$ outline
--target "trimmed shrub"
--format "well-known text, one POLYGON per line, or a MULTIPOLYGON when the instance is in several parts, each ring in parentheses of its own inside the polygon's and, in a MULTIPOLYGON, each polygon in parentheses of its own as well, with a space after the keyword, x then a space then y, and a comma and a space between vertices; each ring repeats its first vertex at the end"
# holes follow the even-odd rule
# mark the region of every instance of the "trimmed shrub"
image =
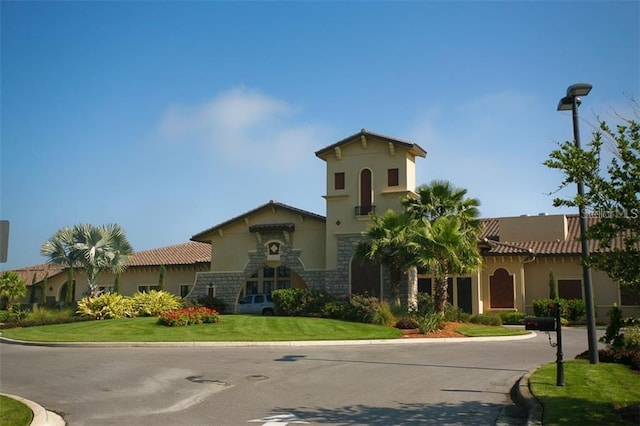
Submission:
POLYGON ((197 303, 202 306, 215 310, 220 313, 227 312, 227 305, 221 298, 212 297, 206 296, 208 297, 202 297, 197 299, 197 303))
POLYGON ((326 304, 334 300, 336 300, 327 293, 308 289, 293 288, 289 289, 279 289, 272 292, 272 298, 278 314, 292 316, 307 316, 322 315, 326 304))
POLYGON ((77 313, 84 317, 95 319, 111 319, 135 316, 135 310, 130 299, 124 297, 118 294, 112 293, 104 293, 94 297, 85 297, 77 303, 77 313))
POLYGON ((534 316, 541 317, 555 317, 555 311, 557 303, 560 303, 561 309, 561 318, 568 318, 567 301, 564 299, 551 299, 545 298, 543 299, 534 299, 533 304, 534 316))
POLYGON ((567 318, 569 321, 576 322, 582 320, 586 315, 586 310, 585 303, 583 299, 572 299, 567 301, 566 307, 567 311, 567 318))
POLYGON ((469 322, 475 324, 487 325, 492 326, 502 326, 503 323, 501 317, 497 315, 474 314, 469 317, 469 322))
POLYGON ((342 305, 343 309, 339 318, 344 320, 357 322, 372 323, 375 312, 379 303, 377 298, 364 295, 352 295, 347 297, 347 298, 342 305))
POLYGON ((157 324, 161 325, 170 326, 185 326, 194 324, 213 323, 219 322, 220 316, 216 310, 205 307, 191 307, 178 310, 171 310, 160 313, 157 324))
POLYGON ((464 312, 461 308, 455 307, 448 302, 445 305, 444 322, 467 322, 470 316, 469 314, 464 312))
POLYGON ((443 318, 440 314, 436 313, 433 313, 422 316, 417 319, 419 331, 422 335, 423 334, 429 333, 442 328, 443 318))
POLYGON ((501 319, 503 324, 514 325, 524 325, 525 313, 521 312, 501 312, 497 314, 501 319))
POLYGON ((130 297, 133 308, 137 315, 144 316, 157 316, 162 313, 173 310, 177 310, 182 308, 182 300, 177 295, 164 291, 152 290, 148 292, 137 292, 130 297))
POLYGON ((419 328, 419 325, 415 318, 409 317, 402 317, 396 322, 395 327, 399 329, 415 329, 419 328))
POLYGON ((392 326, 396 321, 389 304, 385 302, 382 302, 377 305, 374 313, 372 323, 385 326, 392 326))
MULTIPOLYGON (((629 366, 632 370, 640 370, 640 350, 634 349, 621 349, 617 350, 609 349, 600 349, 598 352, 600 362, 613 363, 617 363, 629 366)), ((589 352, 586 351, 576 356, 576 359, 589 359, 589 352)))

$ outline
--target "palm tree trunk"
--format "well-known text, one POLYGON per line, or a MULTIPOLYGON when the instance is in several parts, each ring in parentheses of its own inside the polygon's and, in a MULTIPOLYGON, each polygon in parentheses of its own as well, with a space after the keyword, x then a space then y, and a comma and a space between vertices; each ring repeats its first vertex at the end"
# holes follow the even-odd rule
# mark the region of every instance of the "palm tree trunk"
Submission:
POLYGON ((402 270, 398 268, 392 268, 391 271, 391 304, 397 306, 401 305, 400 296, 400 283, 402 276, 402 270))
POLYGON ((435 310, 443 316, 445 312, 445 307, 447 299, 448 282, 448 278, 447 274, 443 274, 445 275, 435 277, 435 284, 436 282, 435 291, 435 310))

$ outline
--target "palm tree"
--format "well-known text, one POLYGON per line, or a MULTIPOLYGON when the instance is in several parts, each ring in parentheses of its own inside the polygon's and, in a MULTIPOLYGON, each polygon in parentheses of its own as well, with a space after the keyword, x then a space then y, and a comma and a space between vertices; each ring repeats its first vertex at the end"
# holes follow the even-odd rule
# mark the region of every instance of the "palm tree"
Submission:
POLYGON ((128 257, 132 254, 133 250, 125 235, 124 231, 118 224, 110 224, 96 227, 88 224, 79 224, 73 227, 74 242, 73 247, 74 257, 84 268, 87 279, 87 296, 93 296, 97 294, 97 280, 104 271, 109 271, 115 274, 121 273, 126 269, 128 257))
POLYGON ((457 216, 441 216, 434 220, 433 225, 424 219, 423 226, 413 227, 412 244, 417 254, 418 264, 430 270, 434 277, 435 285, 434 299, 436 312, 444 315, 447 298, 448 279, 451 274, 463 274, 471 272, 481 266, 481 257, 477 248, 477 235, 471 230, 462 228, 462 222, 457 216))
POLYGON ((431 183, 422 185, 416 188, 417 198, 407 197, 402 202, 408 212, 412 214, 415 218, 424 217, 432 224, 437 218, 444 216, 455 216, 460 219, 462 228, 466 229, 471 228, 479 231, 481 227, 481 223, 479 220, 479 211, 480 201, 475 198, 466 198, 467 190, 462 188, 457 188, 450 181, 434 180, 431 183))
POLYGON ((408 212, 416 220, 421 219, 429 223, 430 227, 422 226, 416 228, 415 240, 418 244, 419 264, 427 268, 432 273, 436 285, 435 292, 435 302, 437 310, 443 314, 447 298, 447 283, 449 275, 468 273, 478 268, 481 264, 481 258, 477 246, 478 238, 481 231, 481 223, 479 219, 479 209, 480 203, 478 199, 465 197, 468 190, 456 187, 448 181, 435 180, 428 184, 419 186, 416 190, 417 198, 406 197, 402 202, 408 212))
POLYGON ((413 220, 408 213, 399 213, 389 210, 382 217, 374 214, 370 217, 373 222, 365 233, 366 239, 356 245, 356 256, 366 259, 375 260, 388 267, 391 274, 391 300, 393 304, 400 305, 400 284, 403 273, 416 264, 417 259, 413 250, 415 246, 410 244, 412 232, 413 220))
MULTIPOLYGON (((56 232, 50 239, 43 244, 40 251, 41 255, 48 257, 48 263, 56 264, 67 267, 67 303, 73 300, 74 274, 74 268, 77 264, 76 253, 74 249, 74 232, 72 228, 64 227, 56 232)), ((45 303, 46 283, 43 282, 43 304, 45 303)))

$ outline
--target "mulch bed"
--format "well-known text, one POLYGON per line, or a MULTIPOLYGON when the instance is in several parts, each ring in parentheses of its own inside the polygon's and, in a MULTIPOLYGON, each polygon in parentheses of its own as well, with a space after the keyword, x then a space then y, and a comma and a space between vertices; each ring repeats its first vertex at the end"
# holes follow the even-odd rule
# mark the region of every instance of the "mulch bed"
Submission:
POLYGON ((455 328, 463 324, 458 322, 447 322, 443 328, 430 333, 425 334, 421 334, 418 329, 403 330, 403 338, 458 338, 467 337, 459 333, 455 332, 455 328))

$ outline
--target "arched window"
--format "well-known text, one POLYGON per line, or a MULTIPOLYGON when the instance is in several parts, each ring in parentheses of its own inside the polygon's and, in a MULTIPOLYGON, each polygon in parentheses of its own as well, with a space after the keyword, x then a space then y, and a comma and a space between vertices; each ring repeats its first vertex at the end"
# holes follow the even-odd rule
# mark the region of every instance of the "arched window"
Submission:
POLYGON ((363 215, 367 215, 373 211, 373 202, 372 179, 372 174, 370 169, 363 169, 360 174, 360 203, 359 210, 358 214, 363 215))
POLYGON ((489 284, 490 300, 491 308, 514 308, 515 295, 513 275, 510 275, 508 271, 503 268, 498 268, 490 277, 489 284))

